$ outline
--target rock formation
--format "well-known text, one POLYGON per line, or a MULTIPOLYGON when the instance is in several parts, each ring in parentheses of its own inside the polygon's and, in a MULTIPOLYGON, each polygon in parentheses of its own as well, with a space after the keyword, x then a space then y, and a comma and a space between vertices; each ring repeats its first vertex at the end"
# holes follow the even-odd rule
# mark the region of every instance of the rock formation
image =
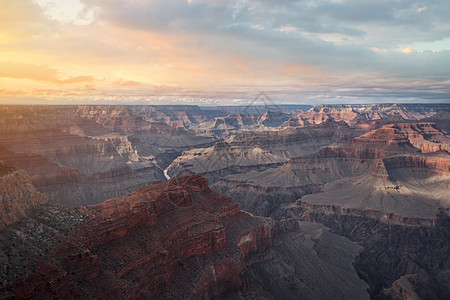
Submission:
POLYGON ((7 226, 27 217, 33 207, 47 202, 44 195, 38 192, 31 183, 27 174, 23 171, 7 165, 0 161, 0 230, 7 226))
POLYGON ((350 125, 362 120, 376 120, 392 116, 400 116, 405 119, 417 120, 431 116, 441 111, 450 111, 450 105, 446 104, 355 104, 346 104, 334 105, 328 104, 326 105, 317 105, 305 112, 300 113, 297 117, 311 124, 318 124, 329 119, 336 121, 344 121, 350 125))
POLYGON ((9 165, 0 162, 0 298, 181 298, 185 299, 240 298, 266 299, 403 298, 444 299, 449 293, 450 197, 450 144, 448 122, 449 105, 410 105, 377 104, 373 105, 319 105, 307 111, 261 110, 257 107, 200 108, 195 106, 0 106, 0 158, 9 165), (94 204, 85 207, 65 208, 54 202, 68 206, 94 204), (173 178, 166 182, 163 171, 173 178), (45 204, 44 193, 52 204, 45 204))
POLYGON ((200 174, 207 177, 212 183, 228 174, 243 174, 253 170, 263 171, 268 168, 279 166, 291 158, 312 153, 324 146, 342 142, 361 133, 359 129, 354 130, 343 124, 329 121, 322 124, 297 128, 289 128, 278 131, 244 131, 236 134, 231 141, 218 143, 213 148, 203 149, 196 149, 185 152, 172 163, 168 170, 169 176, 180 176, 190 174, 200 174))
POLYGON ((0 298, 102 298, 106 297, 139 298, 211 299, 219 296, 236 297, 261 297, 295 299, 300 295, 313 299, 330 298, 335 295, 356 299, 368 298, 367 285, 357 276, 352 264, 361 249, 347 240, 328 233, 319 227, 305 224, 301 226, 294 220, 278 222, 240 212, 230 198, 216 194, 208 188, 206 180, 198 175, 170 180, 165 183, 146 187, 121 198, 114 198, 93 206, 70 209, 52 205, 37 206, 22 222, 7 226, 0 233, 0 258, 2 265, 0 272, 0 298), (325 253, 330 247, 336 250, 336 256, 329 256, 325 253))
POLYGON ((315 153, 292 158, 284 163, 276 165, 269 165, 265 168, 255 168, 220 177, 213 186, 214 190, 229 195, 238 200, 244 210, 267 216, 284 203, 289 203, 300 197, 304 200, 313 203, 329 204, 333 203, 353 208, 363 208, 421 216, 433 217, 440 207, 449 207, 450 203, 445 188, 449 183, 450 178, 449 173, 450 157, 447 151, 448 138, 429 123, 399 123, 386 125, 336 146, 325 146, 315 153))
POLYGON ((176 121, 181 121, 187 126, 201 123, 209 119, 227 115, 225 111, 218 109, 210 110, 205 110, 196 105, 134 105, 126 107, 146 120, 156 122, 161 122, 169 124, 176 121))
POLYGON ((68 206, 94 204, 109 198, 124 195, 136 189, 149 184, 164 181, 163 169, 183 150, 201 146, 209 146, 215 139, 198 136, 182 128, 175 128, 165 124, 145 120, 125 106, 1 106, 0 111, 0 159, 10 164, 25 170, 30 174, 33 183, 38 190, 45 193, 50 202, 62 204, 68 206))

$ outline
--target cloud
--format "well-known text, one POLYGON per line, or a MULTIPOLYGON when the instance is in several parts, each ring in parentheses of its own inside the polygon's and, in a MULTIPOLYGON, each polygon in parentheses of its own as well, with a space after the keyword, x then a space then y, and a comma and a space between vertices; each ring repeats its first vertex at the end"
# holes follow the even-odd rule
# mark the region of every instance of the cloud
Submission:
POLYGON ((407 47, 403 49, 402 52, 406 54, 408 54, 412 53, 417 54, 417 52, 414 48, 410 47, 407 47))
POLYGON ((41 18, 41 10, 38 4, 31 1, 2 0, 0 3, 0 32, 5 40, 18 39, 29 37, 41 31, 48 24, 46 20, 41 18))
POLYGON ((87 9, 77 0, 60 0, 56 1, 52 0, 32 0, 40 6, 42 10, 42 14, 47 18, 53 20, 63 23, 72 23, 78 25, 88 25, 94 20, 96 12, 95 9, 87 9))
POLYGON ((371 47, 370 49, 375 52, 380 53, 386 53, 389 52, 385 49, 380 49, 376 47, 371 47))
POLYGON ((424 7, 418 8, 416 12, 419 13, 427 9, 427 8, 425 5, 424 7))
POLYGON ((47 66, 38 65, 22 63, 4 62, 0 62, 0 77, 7 78, 24 79, 28 79, 38 81, 44 81, 53 83, 58 84, 68 84, 86 82, 91 82, 95 79, 91 76, 79 76, 63 78, 61 72, 60 72, 47 66))
MULTIPOLYGON (((423 80, 436 82, 441 95, 448 95, 444 82, 450 77, 450 70, 444 62, 450 61, 450 44, 447 48, 443 42, 438 50, 423 46, 446 38, 450 29, 450 1, 436 0, 426 2, 405 0, 392 1, 388 0, 370 1, 348 0, 333 1, 213 0, 174 1, 168 0, 80 0, 85 23, 81 24, 73 21, 73 15, 56 22, 48 10, 29 0, 2 0, 0 4, 0 62, 0 78, 10 78, 1 82, 16 82, 14 89, 23 90, 19 85, 26 84, 30 88, 38 86, 43 90, 59 85, 55 90, 66 90, 96 81, 95 90, 90 91, 89 97, 142 101, 147 95, 171 94, 180 99, 183 92, 192 95, 187 101, 194 101, 197 94, 204 101, 224 98, 222 92, 234 93, 241 100, 255 91, 269 89, 281 97, 294 97, 299 99, 308 94, 309 99, 319 99, 322 92, 331 97, 359 95, 367 94, 378 98, 377 90, 394 97, 395 93, 369 82, 383 78, 402 87, 402 83, 414 83, 423 80), (100 83, 96 78, 105 78, 100 83)), ((397 97, 414 94, 418 97, 429 97, 425 92, 410 88, 397 97)), ((88 91, 74 91, 77 97, 88 91)))
POLYGON ((129 80, 120 79, 112 83, 115 85, 122 86, 139 86, 142 84, 138 83, 140 82, 129 80))
POLYGON ((424 10, 413 1, 402 0, 393 2, 389 0, 371 1, 346 0, 337 2, 323 1, 287 1, 257 0, 236 0, 224 1, 198 0, 191 3, 161 0, 147 1, 95 0, 82 0, 86 7, 99 7, 99 15, 101 19, 117 25, 146 30, 162 30, 184 32, 194 30, 198 32, 224 32, 236 25, 251 27, 256 24, 267 29, 273 29, 285 27, 295 27, 301 32, 313 34, 323 34, 338 33, 349 36, 355 36, 373 38, 381 32, 392 42, 394 37, 399 38, 403 32, 404 27, 408 27, 410 34, 422 33, 423 38, 431 38, 434 34, 439 33, 441 38, 446 35, 446 28, 441 26, 449 23, 448 16, 450 12, 450 4, 444 0, 437 0, 427 7, 430 18, 423 18, 417 15, 417 10, 424 10), (385 31, 386 27, 390 27, 391 31, 385 31))
MULTIPOLYGON (((248 0, 214 1, 198 0, 191 3, 161 0, 146 1, 94 0, 82 0, 87 7, 98 9, 100 19, 114 26, 138 31, 164 33, 172 37, 189 36, 198 43, 192 46, 203 52, 218 53, 230 56, 251 57, 256 60, 271 61, 282 64, 289 63, 315 65, 335 71, 352 72, 361 68, 374 72, 383 72, 392 68, 383 61, 400 65, 392 58, 398 59, 393 52, 406 43, 438 40, 448 35, 450 7, 447 1, 441 0, 427 6, 428 18, 417 16, 418 5, 405 0, 393 2, 388 0, 372 1, 345 0, 336 2, 322 1, 289 1, 277 2, 266 0, 248 0)), ((429 67, 423 74, 433 73, 429 67)), ((192 45, 183 45, 188 48, 192 45)))

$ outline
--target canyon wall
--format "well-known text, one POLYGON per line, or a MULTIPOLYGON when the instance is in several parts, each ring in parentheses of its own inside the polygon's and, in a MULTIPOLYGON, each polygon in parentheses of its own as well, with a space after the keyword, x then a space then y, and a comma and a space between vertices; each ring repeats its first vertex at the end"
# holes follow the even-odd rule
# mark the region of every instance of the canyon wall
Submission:
POLYGON ((2 265, 0 272, 0 297, 6 299, 29 298, 103 298, 107 297, 138 298, 212 299, 219 297, 256 297, 296 299, 300 294, 307 298, 324 299, 336 294, 346 295, 351 299, 368 299, 367 286, 357 275, 352 265, 361 249, 344 239, 325 233, 322 228, 300 225, 294 219, 277 222, 270 219, 252 216, 239 211, 237 205, 228 197, 214 193, 208 187, 206 180, 198 175, 173 179, 167 182, 143 188, 123 197, 110 199, 97 205, 69 209, 54 205, 40 205, 33 208, 21 222, 9 225, 0 230, 0 258, 2 265), (337 242, 340 246, 335 248, 340 254, 331 258, 324 255, 325 250, 337 242))
POLYGON ((446 104, 322 104, 315 106, 309 110, 299 114, 298 117, 309 124, 317 124, 325 121, 329 119, 337 121, 344 121, 349 124, 354 124, 361 120, 376 120, 392 116, 399 116, 405 119, 417 120, 429 117, 439 112, 443 111, 450 112, 450 105, 446 104))
POLYGON ((44 192, 50 202, 69 206, 95 204, 112 197, 121 196, 146 185, 164 181, 163 171, 182 150, 203 146, 208 146, 216 140, 212 138, 199 136, 182 128, 176 128, 160 122, 148 121, 125 106, 0 106, 0 159, 28 172, 33 183, 39 191, 44 192))
MULTIPOLYGON (((338 145, 324 146, 314 153, 291 158, 283 163, 262 165, 258 165, 252 168, 227 168, 235 172, 216 172, 212 189, 231 196, 239 202, 240 207, 251 212, 267 216, 276 211, 278 207, 294 201, 300 197, 307 202, 321 204, 337 204, 348 208, 370 209, 397 213, 412 216, 433 217, 440 207, 449 207, 450 203, 446 191, 450 178, 449 171, 450 157, 447 151, 442 149, 448 147, 448 137, 429 123, 399 123, 386 125, 346 141, 338 145)), ((256 133, 253 138, 256 145, 259 140, 256 133)))
POLYGON ((47 202, 44 195, 38 192, 32 184, 28 175, 23 171, 7 165, 0 161, 0 230, 7 226, 27 217, 31 209, 36 206, 47 202))

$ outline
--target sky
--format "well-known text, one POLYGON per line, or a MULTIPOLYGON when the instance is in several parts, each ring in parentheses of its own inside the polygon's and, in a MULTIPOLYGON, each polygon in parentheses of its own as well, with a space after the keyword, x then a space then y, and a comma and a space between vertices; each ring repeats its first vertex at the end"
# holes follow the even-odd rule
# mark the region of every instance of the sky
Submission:
POLYGON ((265 92, 277 104, 361 103, 395 102, 400 103, 450 103, 450 0, 326 0, 187 0, 183 1, 165 0, 0 0, 0 104, 173 104, 236 105, 254 103, 257 95, 265 92))

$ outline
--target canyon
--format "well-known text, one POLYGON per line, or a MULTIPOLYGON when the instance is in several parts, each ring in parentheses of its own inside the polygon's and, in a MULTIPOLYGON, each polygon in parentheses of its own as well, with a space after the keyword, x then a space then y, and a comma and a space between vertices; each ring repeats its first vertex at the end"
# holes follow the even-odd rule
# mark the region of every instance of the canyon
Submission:
MULTIPOLYGON (((359 246, 331 233, 319 226, 300 226, 296 220, 275 221, 267 218, 256 217, 238 210, 238 206, 228 197, 217 194, 210 190, 205 179, 198 175, 168 180, 164 183, 148 186, 123 197, 110 199, 100 204, 69 209, 61 206, 38 203, 30 204, 26 217, 11 223, 0 232, 0 258, 2 265, 0 272, 0 297, 7 299, 28 298, 103 298, 112 296, 122 298, 143 298, 210 299, 216 297, 281 297, 287 299, 296 299, 299 293, 308 298, 320 299, 338 295, 344 296, 352 293, 354 299, 368 298, 367 285, 357 275, 352 266, 360 250, 359 246), (330 247, 335 248, 336 256, 331 258, 324 254, 330 247)), ((23 180, 18 175, 16 181, 23 180)))
POLYGON ((163 169, 183 150, 212 144, 217 139, 197 135, 183 128, 174 127, 164 123, 145 120, 126 106, 5 106, 0 108, 0 159, 9 164, 27 171, 37 189, 45 194, 50 202, 71 206, 98 203, 112 197, 123 195, 146 185, 164 181, 163 169))
POLYGON ((211 107, 181 106, 0 106, 0 259, 2 263, 0 292, 1 298, 103 298, 115 295, 122 298, 246 299, 332 299, 445 299, 450 292, 450 153, 450 104, 371 104, 352 105, 211 107))

